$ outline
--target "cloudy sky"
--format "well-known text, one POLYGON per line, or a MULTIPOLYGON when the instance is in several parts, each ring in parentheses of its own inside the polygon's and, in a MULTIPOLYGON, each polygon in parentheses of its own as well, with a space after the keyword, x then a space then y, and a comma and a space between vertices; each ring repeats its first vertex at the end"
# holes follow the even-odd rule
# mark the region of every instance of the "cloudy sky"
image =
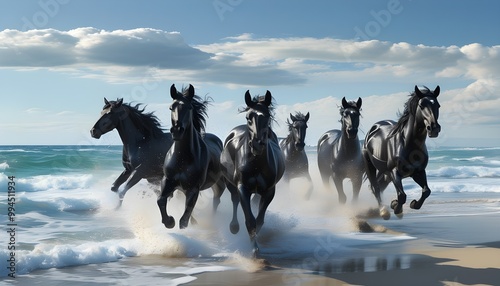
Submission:
POLYGON ((115 131, 96 140, 90 137, 89 131, 99 117, 104 98, 146 104, 146 111, 155 112, 165 128, 170 128, 169 87, 174 83, 178 88, 193 83, 198 95, 212 97, 213 101, 208 110, 207 131, 224 138, 232 127, 245 123, 244 116, 237 112, 244 104, 244 93, 248 88, 253 96, 270 90, 277 104, 275 130, 279 136, 287 136, 285 120, 292 111, 311 112, 306 143, 313 146, 324 131, 340 128, 338 108, 344 95, 348 100, 363 99, 360 135, 362 139, 374 122, 383 119, 396 119, 414 86, 441 87, 440 137, 427 140, 429 146, 500 146, 500 29, 500 1, 430 1, 393 0, 371 1, 225 0, 133 1, 111 0, 41 0, 37 1, 0 1, 0 81, 1 85, 0 144, 122 144, 115 131))

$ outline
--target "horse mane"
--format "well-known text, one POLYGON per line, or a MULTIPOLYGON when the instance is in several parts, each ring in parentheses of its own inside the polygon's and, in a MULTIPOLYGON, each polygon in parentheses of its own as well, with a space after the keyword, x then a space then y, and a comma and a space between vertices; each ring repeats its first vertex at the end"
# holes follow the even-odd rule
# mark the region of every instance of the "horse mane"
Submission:
MULTIPOLYGON (((398 112, 399 119, 392 129, 388 135, 389 138, 404 131, 404 129, 408 122, 411 115, 414 115, 420 99, 415 92, 409 94, 409 98, 405 104, 403 113, 398 112)), ((424 86, 424 89, 420 91, 425 95, 432 94, 428 87, 424 86)))
MULTIPOLYGON (((265 96, 259 95, 252 97, 252 101, 257 104, 260 108, 258 108, 258 111, 262 112, 269 116, 270 118, 269 124, 269 128, 272 128, 272 122, 276 122, 274 115, 275 106, 274 97, 272 100, 270 105, 268 106, 261 104, 265 101, 265 96)), ((243 113, 248 111, 253 108, 252 108, 248 106, 239 109, 239 113, 243 113)))
POLYGON ((141 108, 141 104, 137 104, 133 106, 127 103, 122 103, 122 107, 123 106, 129 110, 129 116, 132 121, 137 128, 148 137, 150 136, 154 138, 164 137, 164 131, 159 120, 153 112, 144 112, 145 107, 141 108))
MULTIPOLYGON (((206 120, 207 114, 207 107, 211 100, 210 96, 203 99, 198 95, 194 95, 190 102, 193 108, 193 119, 192 117, 193 127, 202 135, 205 131, 206 120)), ((182 91, 183 96, 188 95, 188 87, 184 87, 182 91)))
POLYGON ((361 108, 359 109, 358 110, 357 103, 356 101, 347 101, 347 102, 349 106, 350 107, 345 108, 345 107, 341 105, 340 107, 339 105, 339 114, 342 115, 343 115, 344 111, 349 108, 352 108, 358 111, 359 113, 361 110, 361 108))

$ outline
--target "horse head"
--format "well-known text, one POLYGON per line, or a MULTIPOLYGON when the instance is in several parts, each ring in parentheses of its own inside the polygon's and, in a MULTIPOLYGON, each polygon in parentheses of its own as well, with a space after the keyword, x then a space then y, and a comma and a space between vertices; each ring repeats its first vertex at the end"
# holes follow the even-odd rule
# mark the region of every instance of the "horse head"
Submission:
POLYGON ((299 112, 297 112, 295 116, 290 113, 290 118, 293 122, 287 122, 289 126, 289 130, 292 136, 294 146, 297 151, 301 151, 304 149, 305 145, 306 130, 308 126, 306 125, 310 115, 309 112, 305 115, 299 112))
POLYGON ((342 99, 342 106, 340 109, 341 120, 343 131, 347 134, 347 138, 351 139, 356 137, 358 132, 360 113, 360 109, 362 104, 362 100, 360 97, 356 102, 352 101, 347 101, 344 96, 342 99))
POLYGON ((171 110, 171 122, 172 126, 170 131, 174 140, 179 140, 183 137, 184 133, 189 127, 191 125, 192 111, 192 106, 191 102, 194 97, 194 88, 191 84, 183 93, 178 92, 173 83, 170 89, 171 98, 174 100, 169 109, 171 110))
POLYGON ((98 139, 104 134, 114 129, 118 125, 121 120, 127 116, 126 109, 122 107, 123 99, 119 99, 116 101, 109 101, 104 97, 104 102, 105 104, 101 112, 101 116, 90 131, 92 137, 98 139))
POLYGON ((246 110, 247 112, 246 116, 249 135, 249 143, 252 154, 256 156, 262 154, 267 144, 267 143, 271 121, 270 107, 272 103, 272 95, 268 90, 265 95, 252 99, 248 89, 245 95, 245 102, 247 106, 246 110))
POLYGON ((420 91, 416 85, 415 88, 415 94, 419 97, 418 106, 416 112, 416 118, 422 120, 425 126, 426 131, 428 136, 432 138, 437 137, 441 129, 441 127, 438 122, 439 112, 440 105, 437 99, 440 92, 440 88, 441 87, 437 86, 434 91, 430 91, 424 92, 420 91))

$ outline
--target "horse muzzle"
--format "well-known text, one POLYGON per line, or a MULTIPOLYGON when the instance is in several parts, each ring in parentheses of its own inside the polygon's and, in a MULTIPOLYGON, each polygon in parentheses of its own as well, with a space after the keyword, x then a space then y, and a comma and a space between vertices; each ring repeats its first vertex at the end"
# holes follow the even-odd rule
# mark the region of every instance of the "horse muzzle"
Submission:
POLYGON ((170 131, 174 140, 180 140, 183 136, 185 129, 184 127, 180 126, 174 126, 172 127, 171 127, 170 131))
POLYGON ((263 153, 266 143, 265 141, 261 140, 253 140, 249 142, 251 153, 255 156, 261 155, 263 153))
POLYGON ((441 130, 441 126, 437 123, 433 123, 431 124, 426 126, 427 133, 430 138, 433 138, 438 137, 439 133, 441 130))
POLYGON ((358 132, 358 128, 348 128, 346 131, 347 136, 349 139, 354 138, 356 137, 358 132))
POLYGON ((305 146, 305 143, 301 142, 298 142, 293 145, 295 145, 295 149, 298 151, 303 151, 305 146))
POLYGON ((94 139, 99 139, 101 137, 102 133, 101 131, 95 128, 92 128, 90 131, 91 137, 96 138, 94 139))

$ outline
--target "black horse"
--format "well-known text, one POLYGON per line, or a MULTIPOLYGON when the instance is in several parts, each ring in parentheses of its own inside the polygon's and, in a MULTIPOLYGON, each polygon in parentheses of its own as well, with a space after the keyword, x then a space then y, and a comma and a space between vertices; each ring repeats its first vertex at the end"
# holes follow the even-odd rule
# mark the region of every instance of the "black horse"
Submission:
POLYGON ((222 170, 227 182, 227 188, 238 192, 245 217, 245 223, 253 246, 254 256, 258 255, 259 249, 256 241, 256 237, 264 222, 265 213, 275 194, 276 185, 283 175, 285 167, 284 159, 278 143, 277 137, 271 128, 273 117, 272 95, 268 90, 265 95, 252 98, 248 90, 245 94, 245 102, 247 106, 242 112, 246 112, 247 124, 238 126, 231 130, 225 141, 221 157, 222 170), (257 218, 252 214, 250 199, 253 193, 261 195, 257 218))
POLYGON ((104 97, 104 106, 99 119, 90 131, 92 137, 98 139, 104 134, 116 128, 122 141, 123 145, 122 163, 125 169, 112 185, 111 190, 119 194, 120 202, 120 206, 127 191, 144 178, 151 183, 159 184, 163 175, 163 163, 166 154, 173 142, 170 133, 164 133, 158 120, 152 113, 145 113, 144 109, 140 109, 140 105, 132 106, 123 102, 123 98, 116 101, 109 101, 104 97), (119 192, 119 187, 126 182, 125 187, 119 192))
MULTIPOLYGON (((162 218, 162 223, 168 228, 173 228, 175 224, 175 219, 167 214, 167 200, 177 188, 186 194, 185 210, 179 222, 179 228, 186 228, 199 195, 199 191, 212 187, 214 194, 213 208, 215 213, 220 202, 220 198, 226 186, 222 174, 219 160, 222 149, 222 141, 215 135, 204 132, 205 126, 206 109, 208 102, 196 96, 192 84, 180 94, 173 84, 169 92, 174 101, 170 107, 171 113, 171 132, 174 142, 164 159, 163 171, 164 175, 161 184, 161 192, 157 202, 162 218)), ((238 199, 237 194, 233 196, 234 213, 236 213, 238 199)))
POLYGON ((337 189, 340 203, 345 204, 346 200, 346 196, 343 189, 343 179, 348 178, 352 181, 353 197, 353 201, 357 201, 363 180, 364 170, 363 160, 361 156, 361 145, 358 138, 358 132, 360 113, 362 102, 361 97, 356 101, 347 101, 344 96, 340 109, 341 121, 342 126, 341 130, 332 130, 325 132, 320 138, 317 146, 318 165, 324 186, 328 188, 330 187, 329 179, 331 176, 337 189))
POLYGON ((312 180, 309 172, 308 159, 305 150, 304 151, 307 125, 310 114, 308 113, 305 115, 300 112, 296 112, 295 115, 290 114, 291 123, 287 118, 287 123, 289 131, 288 137, 280 141, 280 147, 283 153, 285 162, 285 172, 282 178, 288 182, 292 179, 297 178, 304 177, 308 180, 309 186, 305 197, 309 200, 312 190, 312 180))
POLYGON ((422 194, 419 200, 413 200, 409 206, 414 209, 420 209, 425 200, 431 192, 427 184, 426 169, 428 161, 428 153, 425 143, 426 137, 437 137, 441 128, 438 123, 439 105, 437 98, 440 92, 439 86, 432 92, 427 87, 422 91, 415 85, 415 89, 406 103, 404 111, 397 122, 389 120, 381 121, 374 124, 366 136, 362 153, 366 167, 367 176, 370 182, 372 191, 378 202, 380 209, 380 215, 385 219, 389 219, 390 215, 386 207, 382 207, 381 193, 392 180, 397 192, 397 200, 391 201, 391 207, 400 219, 403 214, 403 206, 406 201, 406 195, 403 190, 402 179, 411 176, 415 182, 422 187, 422 194))

